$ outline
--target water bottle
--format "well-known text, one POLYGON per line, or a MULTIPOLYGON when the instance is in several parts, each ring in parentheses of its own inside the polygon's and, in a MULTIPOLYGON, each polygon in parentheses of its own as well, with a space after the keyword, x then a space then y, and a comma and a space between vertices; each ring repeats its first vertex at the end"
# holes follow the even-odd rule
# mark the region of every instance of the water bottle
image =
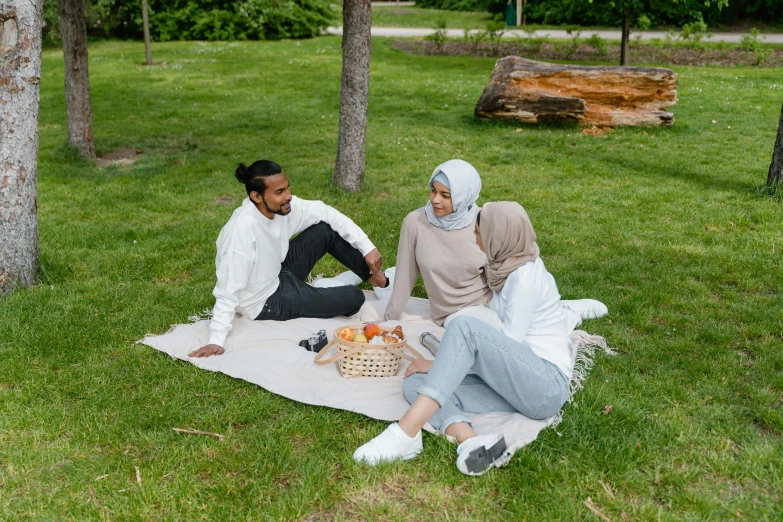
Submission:
POLYGON ((439 348, 440 340, 432 334, 428 332, 423 332, 420 337, 420 343, 429 351, 435 356, 439 348))

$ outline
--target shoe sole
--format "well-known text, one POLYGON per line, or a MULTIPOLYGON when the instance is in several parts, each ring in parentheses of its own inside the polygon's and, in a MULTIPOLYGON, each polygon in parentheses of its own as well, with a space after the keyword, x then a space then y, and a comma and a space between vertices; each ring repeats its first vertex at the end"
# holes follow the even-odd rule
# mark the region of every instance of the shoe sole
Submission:
POLYGON ((489 448, 483 446, 476 448, 470 452, 464 462, 469 475, 476 476, 484 473, 492 467, 501 467, 507 464, 511 457, 506 452, 507 447, 503 436, 502 436, 489 448))

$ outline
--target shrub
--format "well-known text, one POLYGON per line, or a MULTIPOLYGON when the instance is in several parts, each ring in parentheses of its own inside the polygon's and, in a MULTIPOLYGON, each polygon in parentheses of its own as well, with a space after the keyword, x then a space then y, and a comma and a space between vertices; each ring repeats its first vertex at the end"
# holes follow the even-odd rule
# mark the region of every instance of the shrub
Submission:
POLYGON ((741 39, 741 47, 746 50, 753 52, 755 56, 755 61, 754 65, 759 66, 764 64, 771 54, 772 50, 764 45, 761 41, 764 37, 760 35, 760 31, 752 27, 750 35, 743 35, 741 39))
POLYGON ((492 51, 493 55, 497 55, 499 51, 499 47, 504 33, 505 25, 504 21, 493 20, 487 23, 485 34, 487 40, 489 40, 492 45, 492 51))
POLYGON ((563 27, 569 37, 570 41, 565 50, 564 56, 567 60, 575 53, 578 48, 579 44, 579 38, 581 34, 581 27, 578 25, 570 25, 563 27))
POLYGON ((679 37, 684 42, 690 44, 691 48, 694 49, 701 47, 700 42, 706 35, 708 39, 713 35, 707 31, 707 25, 701 20, 684 24, 679 37))
POLYGON ((585 41, 586 45, 592 48, 602 57, 606 57, 607 53, 607 46, 606 41, 602 38, 595 32, 592 36, 585 41))
MULTIPOLYGON (((320 34, 321 30, 337 20, 328 0, 244 0, 240 1, 224 0, 150 0, 149 7, 151 37, 157 41, 180 40, 254 40, 310 37, 320 34)), ((85 9, 88 35, 93 37, 114 38, 142 38, 141 1, 128 2, 121 0, 86 0, 85 9)), ((59 39, 59 19, 57 2, 47 0, 44 7, 44 43, 56 43, 59 39)))
POLYGON ((537 36, 537 30, 526 27, 522 28, 526 34, 529 45, 529 49, 532 53, 536 54, 540 52, 541 48, 549 39, 549 35, 537 36))
POLYGON ((440 51, 443 44, 446 40, 446 23, 445 19, 439 19, 436 23, 435 32, 425 37, 428 40, 434 42, 438 51, 440 51))
POLYGON ((464 37, 466 41, 470 43, 472 53, 477 53, 479 47, 482 42, 486 40, 487 36, 485 31, 481 31, 477 30, 473 31, 469 28, 464 28, 464 37))

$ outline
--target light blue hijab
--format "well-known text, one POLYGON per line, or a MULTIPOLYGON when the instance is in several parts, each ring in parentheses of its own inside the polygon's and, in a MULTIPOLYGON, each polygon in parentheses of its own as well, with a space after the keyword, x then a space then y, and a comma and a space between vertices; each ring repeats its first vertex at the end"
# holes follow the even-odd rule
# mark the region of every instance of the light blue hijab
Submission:
POLYGON ((435 215, 431 202, 426 203, 425 212, 429 222, 435 226, 448 230, 457 230, 473 225, 477 207, 475 203, 479 196, 482 185, 479 174, 473 166, 461 159, 452 159, 440 165, 433 171, 429 183, 430 190, 436 180, 450 188, 453 208, 453 213, 440 217, 435 215), (447 182, 443 183, 444 175, 447 182))

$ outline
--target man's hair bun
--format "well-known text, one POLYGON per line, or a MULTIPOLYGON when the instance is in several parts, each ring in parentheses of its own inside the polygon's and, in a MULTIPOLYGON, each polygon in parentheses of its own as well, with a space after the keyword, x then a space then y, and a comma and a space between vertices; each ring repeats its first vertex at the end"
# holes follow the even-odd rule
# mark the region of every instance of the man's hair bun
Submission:
POLYGON ((245 164, 241 163, 236 167, 235 176, 238 181, 242 183, 247 183, 251 179, 249 169, 245 164))
POLYGON ((282 169, 277 163, 267 160, 259 160, 248 166, 242 163, 238 165, 235 171, 235 176, 237 180, 245 185, 248 196, 253 190, 262 194, 265 190, 265 184, 264 180, 266 177, 282 173, 282 169))

